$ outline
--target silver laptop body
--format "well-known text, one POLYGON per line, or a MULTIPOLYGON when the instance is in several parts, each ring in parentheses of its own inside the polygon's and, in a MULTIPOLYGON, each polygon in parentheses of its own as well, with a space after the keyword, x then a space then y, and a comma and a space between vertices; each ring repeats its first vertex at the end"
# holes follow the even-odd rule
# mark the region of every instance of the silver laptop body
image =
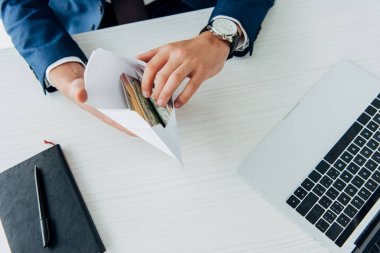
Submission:
MULTIPOLYGON (((369 118, 362 113, 366 111, 373 115, 373 109, 368 107, 380 93, 380 81, 357 66, 349 62, 341 61, 333 66, 302 99, 282 121, 247 158, 239 169, 239 173, 250 182, 255 190, 260 193, 283 213, 334 253, 350 252, 354 251, 364 230, 370 223, 373 228, 373 221, 380 208, 380 201, 375 197, 368 196, 367 188, 363 189, 364 185, 370 189, 370 193, 379 192, 379 187, 372 183, 377 179, 380 166, 374 169, 375 164, 357 165, 363 162, 357 154, 361 154, 361 148, 357 145, 350 146, 352 153, 348 152, 348 146, 343 148, 345 156, 339 156, 332 165, 323 158, 329 159, 331 163, 337 154, 329 153, 339 140, 341 146, 348 144, 340 140, 348 131, 352 131, 351 135, 362 131, 367 127, 357 122, 358 117, 365 122, 369 118), (359 221, 356 216, 359 212, 366 215, 359 221), (360 211, 360 204, 369 210, 360 211), (347 227, 353 232, 344 232, 347 227), (318 171, 316 169, 318 165, 323 168, 318 171), (364 170, 365 166, 373 166, 368 169, 364 170), (369 199, 373 203, 368 207, 369 199), (362 188, 361 196, 357 195, 362 188), (303 203, 306 198, 308 202, 303 203), (337 190, 334 186, 341 189, 337 190), (320 165, 322 161, 326 162, 320 165)), ((374 129, 377 125, 372 123, 370 130, 376 133, 380 129, 374 129)), ((375 146, 369 158, 379 150, 375 146)), ((369 122, 374 120, 377 112, 371 118, 369 122)), ((372 145, 376 146, 376 141, 371 141, 372 145)), ((368 155, 363 149, 363 154, 368 155)))

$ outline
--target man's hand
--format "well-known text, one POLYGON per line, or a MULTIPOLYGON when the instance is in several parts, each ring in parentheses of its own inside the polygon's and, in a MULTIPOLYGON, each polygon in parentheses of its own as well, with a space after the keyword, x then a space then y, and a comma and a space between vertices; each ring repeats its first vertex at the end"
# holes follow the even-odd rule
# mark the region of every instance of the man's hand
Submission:
POLYGON ((178 108, 184 105, 192 96, 202 83, 204 81, 220 72, 229 54, 229 43, 218 38, 210 32, 206 31, 194 38, 169 44, 152 50, 138 56, 140 60, 147 62, 142 81, 142 89, 145 97, 150 97, 153 89, 153 97, 159 106, 165 106, 177 88, 186 77, 190 78, 184 89, 174 101, 174 106, 178 108))
POLYGON ((84 81, 84 68, 82 64, 75 62, 68 62, 60 65, 54 68, 50 71, 49 76, 50 80, 55 87, 63 94, 77 104, 81 104, 87 101, 87 94, 85 90, 84 81))
POLYGON ((134 136, 134 134, 127 130, 119 124, 111 119, 107 117, 94 108, 85 104, 87 98, 87 94, 85 89, 84 80, 84 67, 80 63, 74 62, 69 62, 60 65, 52 69, 49 76, 50 80, 55 87, 63 94, 68 98, 85 110, 89 112, 99 119, 112 126, 130 135, 134 136))

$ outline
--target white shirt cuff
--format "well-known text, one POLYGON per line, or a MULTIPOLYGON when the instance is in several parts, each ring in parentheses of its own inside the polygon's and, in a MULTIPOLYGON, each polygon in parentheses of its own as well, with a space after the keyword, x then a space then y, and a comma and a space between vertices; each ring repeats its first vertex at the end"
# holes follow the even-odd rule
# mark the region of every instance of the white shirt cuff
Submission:
POLYGON ((85 68, 85 65, 82 60, 78 57, 74 56, 69 56, 71 57, 65 57, 58 60, 53 63, 47 67, 45 74, 45 75, 46 82, 45 83, 46 87, 54 87, 51 82, 49 76, 51 70, 60 65, 69 62, 76 62, 81 63, 85 68))
POLYGON ((222 15, 218 15, 213 18, 212 21, 218 18, 223 18, 228 19, 234 22, 239 26, 243 33, 243 38, 239 43, 238 48, 237 46, 236 51, 244 51, 249 45, 249 39, 245 29, 244 28, 238 20, 234 18, 227 16, 222 15))

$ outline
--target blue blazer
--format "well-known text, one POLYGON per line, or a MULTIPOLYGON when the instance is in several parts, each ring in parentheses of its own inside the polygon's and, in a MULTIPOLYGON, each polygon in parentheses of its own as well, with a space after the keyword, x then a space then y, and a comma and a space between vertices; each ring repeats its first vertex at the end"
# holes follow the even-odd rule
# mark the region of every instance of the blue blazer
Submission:
MULTIPOLYGON (((46 68, 51 64, 64 57, 71 56, 76 56, 83 60, 83 62, 87 62, 87 58, 70 35, 97 29, 102 19, 105 2, 105 0, 0 0, 0 6, 1 14, 6 31, 10 36, 16 49, 25 59, 42 85, 45 91, 53 91, 55 88, 46 88, 44 80, 46 68)), ((250 41, 250 46, 248 50, 252 53, 253 43, 257 36, 264 18, 273 4, 275 0, 181 0, 196 9, 205 8, 215 6, 210 19, 217 15, 225 15, 235 18, 240 21, 247 33, 250 41)))

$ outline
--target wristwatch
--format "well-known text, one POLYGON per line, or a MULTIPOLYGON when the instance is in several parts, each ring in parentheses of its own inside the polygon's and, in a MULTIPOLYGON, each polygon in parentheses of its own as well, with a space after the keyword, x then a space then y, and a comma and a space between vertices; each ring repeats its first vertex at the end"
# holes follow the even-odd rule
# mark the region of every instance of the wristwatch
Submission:
POLYGON ((227 59, 233 58, 232 57, 234 52, 238 46, 240 41, 240 36, 237 24, 234 22, 228 19, 224 18, 216 18, 203 28, 200 33, 202 33, 206 31, 210 31, 211 33, 217 37, 222 40, 227 41, 230 43, 230 52, 227 59))

